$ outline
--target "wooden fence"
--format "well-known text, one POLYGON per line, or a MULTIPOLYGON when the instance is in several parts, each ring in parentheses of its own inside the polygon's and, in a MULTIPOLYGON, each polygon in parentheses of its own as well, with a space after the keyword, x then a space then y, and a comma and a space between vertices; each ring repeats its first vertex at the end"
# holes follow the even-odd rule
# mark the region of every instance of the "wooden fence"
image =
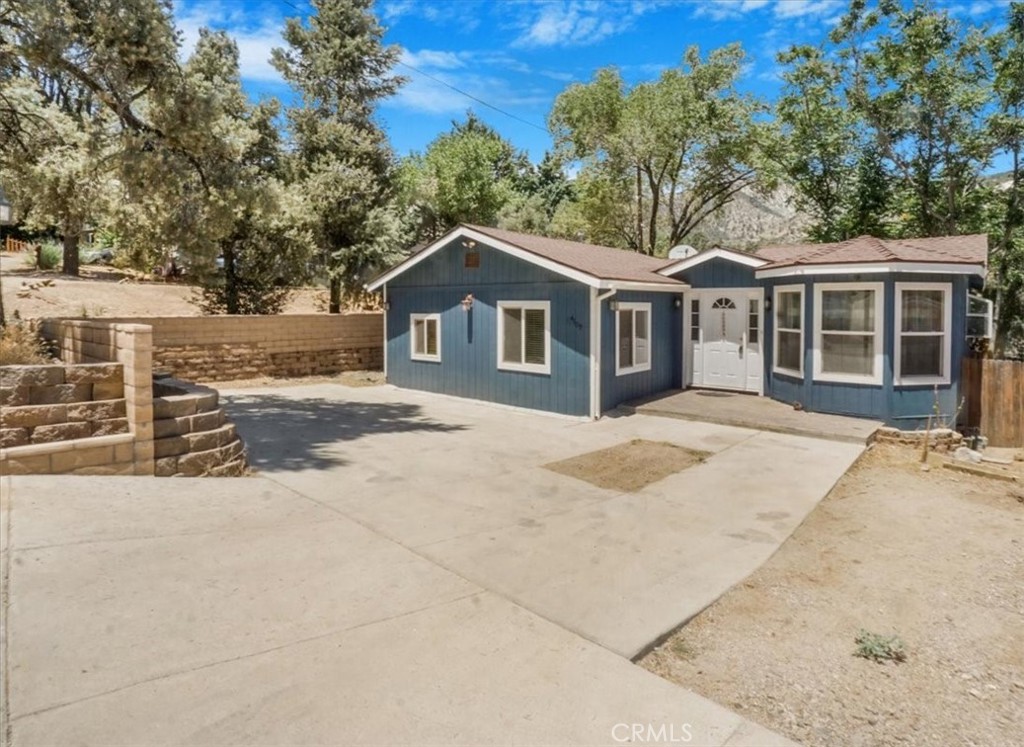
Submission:
POLYGON ((962 393, 965 400, 964 414, 966 427, 979 429, 980 434, 987 437, 990 445, 1000 447, 1024 447, 1024 362, 975 358, 964 358, 962 369, 962 393))
POLYGON ((7 253, 17 253, 23 251, 27 251, 31 248, 32 244, 29 242, 19 240, 9 236, 5 238, 5 242, 3 248, 7 253))

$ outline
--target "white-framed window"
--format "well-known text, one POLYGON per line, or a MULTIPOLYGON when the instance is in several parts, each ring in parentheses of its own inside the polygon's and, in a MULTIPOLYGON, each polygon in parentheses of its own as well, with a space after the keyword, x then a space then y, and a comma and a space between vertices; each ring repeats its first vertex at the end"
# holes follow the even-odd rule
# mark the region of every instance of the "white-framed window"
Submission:
POLYGON ((498 301, 497 308, 498 369, 544 374, 551 374, 550 328, 550 301, 498 301))
POLYGON ((804 312, 804 289, 802 285, 775 286, 773 303, 775 311, 773 368, 775 372, 799 377, 803 376, 804 347, 803 338, 804 312))
POLYGON ((616 375, 624 375, 651 370, 651 303, 619 302, 616 314, 616 375))
POLYGON ((994 335, 994 325, 993 302, 978 295, 968 293, 967 297, 966 334, 969 339, 984 338, 992 339, 994 335))
POLYGON ((882 384, 883 358, 884 283, 816 283, 814 314, 814 380, 848 383, 882 384))
POLYGON ((440 314, 431 314, 415 313, 410 315, 411 359, 419 361, 441 362, 440 314))
POLYGON ((899 385, 932 384, 948 384, 950 380, 951 354, 952 287, 950 283, 899 283, 895 283, 895 315, 894 384, 899 385))

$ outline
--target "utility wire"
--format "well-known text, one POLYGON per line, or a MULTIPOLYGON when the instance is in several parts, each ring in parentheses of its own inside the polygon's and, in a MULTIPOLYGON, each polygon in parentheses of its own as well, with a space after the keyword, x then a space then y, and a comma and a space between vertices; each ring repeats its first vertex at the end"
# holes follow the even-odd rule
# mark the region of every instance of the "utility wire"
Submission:
POLYGON ((409 69, 446 87, 480 104, 511 118, 545 133, 549 132, 546 128, 518 116, 502 109, 460 89, 405 62, 398 61, 398 64, 409 69))
MULTIPOLYGON (((490 103, 459 88, 410 64, 399 60, 398 64, 441 85, 442 85, 463 96, 510 118, 547 134, 547 128, 518 116, 490 103)), ((304 10, 288 0, 279 0, 299 13, 307 13, 308 9, 304 10)))

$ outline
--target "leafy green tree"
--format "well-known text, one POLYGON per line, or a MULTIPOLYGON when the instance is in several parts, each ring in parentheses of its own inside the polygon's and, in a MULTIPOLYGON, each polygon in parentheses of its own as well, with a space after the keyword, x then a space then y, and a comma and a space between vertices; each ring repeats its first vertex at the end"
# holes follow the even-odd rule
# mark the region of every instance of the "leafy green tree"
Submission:
POLYGON ((402 79, 390 73, 398 59, 398 47, 383 44, 383 29, 371 11, 371 0, 312 0, 313 13, 307 20, 288 19, 282 35, 287 46, 272 50, 272 63, 301 97, 301 105, 287 109, 292 148, 291 177, 304 193, 307 211, 304 223, 319 250, 318 263, 328 274, 330 289, 329 312, 340 313, 342 288, 359 289, 371 270, 391 259, 399 246, 383 246, 373 232, 379 227, 392 195, 392 158, 385 136, 373 118, 376 103, 397 91, 402 79))
POLYGON ((811 216, 813 222, 809 232, 811 239, 827 242, 848 238, 846 215, 853 190, 853 181, 857 168, 857 156, 863 147, 855 116, 845 104, 842 88, 843 72, 841 65, 821 50, 810 46, 796 46, 778 55, 778 63, 783 66, 783 89, 776 105, 776 116, 786 135, 785 146, 774 154, 794 187, 796 206, 811 216))
POLYGON ((994 81, 995 107, 988 120, 988 127, 996 149, 1009 157, 1011 167, 1005 185, 995 193, 999 216, 993 238, 991 256, 991 284, 997 312, 996 350, 1004 352, 1014 350, 1024 358, 1024 3, 1014 1, 1009 8, 1006 28, 991 39, 988 47, 994 63, 994 81))
POLYGON ((536 227, 535 220, 527 216, 537 205, 528 206, 525 188, 531 175, 531 166, 524 153, 518 152, 492 128, 468 111, 465 121, 453 121, 451 130, 434 139, 423 154, 412 154, 401 163, 401 200, 416 216, 418 221, 417 240, 432 241, 458 223, 496 225, 501 215, 519 228, 536 227), (513 218, 511 214, 523 211, 521 218, 513 218))
POLYGON ((297 280, 303 276, 311 242, 299 227, 300 208, 291 191, 280 181, 281 157, 278 132, 273 122, 279 111, 276 101, 270 100, 251 105, 241 86, 237 44, 224 33, 204 30, 183 72, 189 90, 206 103, 205 117, 219 137, 209 163, 203 162, 208 189, 201 212, 207 220, 216 219, 217 230, 208 234, 219 255, 215 263, 209 254, 193 256, 192 270, 202 286, 196 301, 206 313, 263 314, 280 312, 297 280))
POLYGON ((581 173, 594 187, 580 192, 579 201, 598 200, 581 208, 582 215, 598 217, 608 205, 626 203, 632 215, 628 225, 621 220, 623 210, 617 210, 616 230, 608 232, 605 218, 590 231, 592 241, 613 233, 619 237, 615 243, 651 255, 680 242, 704 220, 746 188, 771 185, 773 172, 764 152, 773 140, 772 126, 763 122, 764 104, 735 90, 745 59, 741 46, 735 44, 713 51, 703 60, 697 47, 687 49, 680 67, 666 70, 657 81, 642 83, 628 90, 616 69, 601 69, 589 84, 574 84, 558 95, 548 121, 561 156, 582 163, 581 173))
POLYGON ((3 94, 22 114, 24 122, 17 147, 0 160, 0 180, 6 185, 27 229, 41 232, 54 231, 63 239, 63 273, 76 276, 79 271, 79 243, 84 230, 92 218, 101 214, 115 193, 116 186, 110 160, 114 146, 106 131, 108 124, 105 117, 93 116, 77 119, 54 102, 45 99, 34 82, 27 77, 10 79, 2 85, 3 94))

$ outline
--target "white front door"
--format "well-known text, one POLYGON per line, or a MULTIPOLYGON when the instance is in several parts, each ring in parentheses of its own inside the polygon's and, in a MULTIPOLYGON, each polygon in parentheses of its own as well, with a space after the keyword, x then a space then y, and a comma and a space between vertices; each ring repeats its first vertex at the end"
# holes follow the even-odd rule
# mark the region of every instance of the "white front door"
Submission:
POLYGON ((690 381, 691 385, 761 393, 762 389, 762 311, 760 290, 741 289, 703 291, 691 293, 688 309, 690 316, 687 332, 691 364, 690 381))

